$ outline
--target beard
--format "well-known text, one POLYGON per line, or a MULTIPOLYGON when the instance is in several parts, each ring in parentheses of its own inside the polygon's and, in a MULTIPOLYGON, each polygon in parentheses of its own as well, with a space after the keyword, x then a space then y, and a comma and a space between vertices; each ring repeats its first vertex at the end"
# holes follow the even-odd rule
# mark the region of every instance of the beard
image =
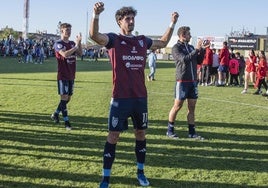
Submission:
POLYGON ((128 28, 128 32, 132 32, 134 29, 134 25, 129 25, 128 28))

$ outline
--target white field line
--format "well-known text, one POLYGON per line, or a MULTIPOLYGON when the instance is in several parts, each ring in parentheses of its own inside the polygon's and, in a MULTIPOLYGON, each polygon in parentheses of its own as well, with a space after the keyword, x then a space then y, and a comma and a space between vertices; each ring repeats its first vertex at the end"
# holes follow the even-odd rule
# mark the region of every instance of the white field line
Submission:
MULTIPOLYGON (((247 103, 235 102, 236 101, 224 100, 216 99, 203 97, 199 97, 198 100, 202 100, 203 99, 213 101, 220 102, 224 103, 237 104, 245 106, 255 107, 256 108, 260 108, 268 110, 268 103, 267 101, 267 106, 261 106, 247 103)), ((152 92, 150 93, 154 93, 162 95, 170 95, 170 93, 154 92, 152 92)), ((149 95, 149 92, 148 93, 149 95)))
POLYGON ((211 98, 202 97, 202 99, 204 99, 214 101, 226 103, 237 104, 247 106, 258 108, 259 108, 267 109, 268 111, 268 104, 267 102, 267 106, 262 106, 251 104, 238 102, 226 100, 213 99, 211 98))

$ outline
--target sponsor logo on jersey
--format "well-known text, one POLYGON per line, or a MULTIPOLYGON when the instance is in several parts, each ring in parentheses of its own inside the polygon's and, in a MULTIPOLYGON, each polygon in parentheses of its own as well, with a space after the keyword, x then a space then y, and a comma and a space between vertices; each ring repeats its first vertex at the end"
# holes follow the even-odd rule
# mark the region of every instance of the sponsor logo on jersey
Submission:
POLYGON ((135 56, 127 55, 123 55, 122 58, 122 60, 127 61, 132 60, 136 61, 135 60, 139 61, 143 61, 144 59, 144 57, 142 56, 135 56))
POLYGON ((126 68, 131 68, 133 70, 138 70, 138 69, 143 67, 143 65, 141 64, 132 64, 129 62, 128 62, 125 64, 126 68))
POLYGON ((133 46, 131 53, 138 53, 135 46, 133 46))
POLYGON ((124 41, 122 41, 121 44, 126 45, 126 42, 124 41))
POLYGON ((70 55, 72 56, 68 56, 66 59, 66 62, 69 64, 75 63, 76 59, 76 56, 74 55, 70 55))

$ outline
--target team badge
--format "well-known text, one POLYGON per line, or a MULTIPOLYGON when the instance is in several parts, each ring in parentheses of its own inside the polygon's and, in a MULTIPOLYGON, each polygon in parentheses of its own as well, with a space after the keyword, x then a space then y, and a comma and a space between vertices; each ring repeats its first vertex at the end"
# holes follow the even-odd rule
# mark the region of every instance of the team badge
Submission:
POLYGON ((118 124, 118 120, 119 122, 118 117, 112 117, 112 126, 115 128, 118 124))
POLYGON ((63 45, 59 43, 58 42, 57 47, 58 49, 62 49, 63 47, 63 45))
POLYGON ((139 43, 141 47, 145 47, 144 46, 143 40, 139 40, 139 43))

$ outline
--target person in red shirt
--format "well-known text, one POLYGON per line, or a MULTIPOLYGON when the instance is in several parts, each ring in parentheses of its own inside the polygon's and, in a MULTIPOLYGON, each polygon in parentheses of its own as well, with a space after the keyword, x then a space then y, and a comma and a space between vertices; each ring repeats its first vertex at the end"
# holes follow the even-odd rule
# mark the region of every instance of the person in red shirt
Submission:
POLYGON ((249 78, 250 80, 253 84, 254 86, 255 84, 255 76, 256 70, 257 58, 255 54, 254 50, 251 50, 248 57, 246 61, 245 73, 244 80, 245 78, 244 90, 240 93, 243 94, 247 93, 248 86, 249 82, 249 78))
POLYGON ((223 47, 220 52, 219 56, 220 60, 220 65, 218 69, 218 77, 219 75, 218 82, 218 86, 224 86, 225 84, 226 74, 228 70, 229 59, 230 55, 228 48, 227 43, 225 40, 223 43, 223 47))
POLYGON ((261 51, 259 55, 259 63, 258 65, 256 74, 257 78, 255 85, 254 85, 257 89, 257 91, 252 94, 254 94, 258 95, 262 93, 261 90, 261 86, 263 85, 266 91, 265 96, 267 96, 268 94, 268 88, 266 82, 265 83, 266 71, 268 70, 267 63, 264 51, 261 51))
MULTIPOLYGON (((213 60, 213 53, 211 49, 210 48, 210 41, 207 41, 209 45, 206 47, 205 52, 204 58, 202 64, 201 79, 201 83, 203 86, 207 86, 209 83, 209 79, 211 71, 213 60)), ((203 41, 206 42, 206 41, 207 40, 203 41)))
POLYGON ((230 81, 229 85, 232 86, 232 85, 236 86, 239 85, 238 79, 239 71, 239 61, 235 58, 235 54, 232 54, 231 59, 229 62, 229 69, 230 77, 230 81), (235 83, 232 82, 235 80, 235 83))

